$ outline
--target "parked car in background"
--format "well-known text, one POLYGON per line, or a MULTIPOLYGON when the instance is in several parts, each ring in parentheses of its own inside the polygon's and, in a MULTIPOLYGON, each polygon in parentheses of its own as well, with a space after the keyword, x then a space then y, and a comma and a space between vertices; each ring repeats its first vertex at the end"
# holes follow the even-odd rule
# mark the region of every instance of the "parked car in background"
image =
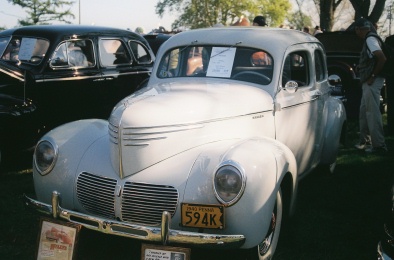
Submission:
MULTIPOLYGON (((358 118, 359 114, 359 109, 361 100, 362 90, 358 72, 356 68, 359 62, 360 53, 363 45, 363 40, 356 35, 350 26, 349 29, 345 31, 326 32, 315 35, 322 43, 324 45, 327 57, 327 61, 329 74, 335 74, 339 76, 341 80, 341 84, 334 88, 333 95, 341 99, 344 103, 346 108, 348 118, 358 118)), ((382 90, 381 101, 381 108, 382 114, 385 110, 386 98, 386 90, 385 86, 382 90)))
POLYGON ((175 34, 173 33, 149 33, 151 34, 146 34, 142 36, 148 41, 148 42, 154 54, 156 55, 161 45, 173 35, 175 34))
POLYGON ((154 55, 146 40, 141 36, 130 31, 96 26, 54 25, 46 26, 29 26, 1 31, 0 34, 0 154, 33 146, 46 131, 64 123, 80 119, 93 118, 107 119, 113 107, 123 98, 134 92, 150 75, 154 59, 154 55))
POLYGON ((331 166, 335 165, 341 135, 346 124, 346 112, 341 100, 332 97, 323 46, 316 38, 295 30, 253 27, 222 27, 187 31, 175 35, 164 42, 158 53, 152 74, 146 87, 132 94, 117 104, 108 120, 92 119, 68 123, 49 132, 40 140, 35 149, 33 171, 36 196, 25 196, 26 205, 63 223, 70 222, 97 231, 143 241, 141 256, 146 260, 149 254, 178 252, 186 257, 196 247, 208 247, 212 249, 241 249, 251 259, 270 259, 275 252, 281 232, 282 221, 294 211, 298 182, 318 165, 331 166))

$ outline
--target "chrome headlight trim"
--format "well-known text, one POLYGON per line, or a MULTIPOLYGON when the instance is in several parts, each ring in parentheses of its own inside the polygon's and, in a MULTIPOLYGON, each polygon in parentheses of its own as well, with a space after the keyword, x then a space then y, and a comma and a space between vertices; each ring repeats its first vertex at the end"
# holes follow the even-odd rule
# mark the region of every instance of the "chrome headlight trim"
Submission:
POLYGON ((231 160, 228 160, 223 162, 217 167, 213 179, 213 186, 215 195, 218 201, 225 206, 228 207, 234 204, 240 199, 243 194, 245 190, 246 184, 246 177, 244 169, 236 162, 231 160), (228 200, 227 200, 221 196, 221 191, 217 190, 219 189, 218 182, 218 176, 219 174, 223 174, 223 171, 231 171, 237 175, 239 179, 238 187, 237 188, 236 195, 229 197, 233 197, 228 200))
POLYGON ((45 175, 49 173, 53 168, 56 162, 58 155, 58 146, 47 140, 42 140, 40 141, 39 141, 35 149, 33 158, 34 162, 34 165, 37 170, 41 175, 45 175))

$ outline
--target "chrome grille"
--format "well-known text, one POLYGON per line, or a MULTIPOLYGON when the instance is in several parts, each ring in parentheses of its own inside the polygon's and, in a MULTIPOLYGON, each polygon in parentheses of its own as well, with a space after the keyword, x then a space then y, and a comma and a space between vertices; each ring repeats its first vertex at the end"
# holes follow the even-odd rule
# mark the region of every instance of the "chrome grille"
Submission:
POLYGON ((125 221, 151 225, 156 225, 161 223, 162 211, 168 211, 172 216, 175 212, 178 199, 178 192, 174 187, 162 185, 157 185, 142 183, 138 183, 126 182, 124 187, 122 199, 122 219, 125 221))
POLYGON ((83 206, 86 210, 94 214, 105 217, 113 219, 115 218, 115 212, 114 208, 115 198, 115 190, 117 182, 116 180, 99 176, 84 172, 82 172, 79 176, 77 180, 77 196, 78 200, 83 206))

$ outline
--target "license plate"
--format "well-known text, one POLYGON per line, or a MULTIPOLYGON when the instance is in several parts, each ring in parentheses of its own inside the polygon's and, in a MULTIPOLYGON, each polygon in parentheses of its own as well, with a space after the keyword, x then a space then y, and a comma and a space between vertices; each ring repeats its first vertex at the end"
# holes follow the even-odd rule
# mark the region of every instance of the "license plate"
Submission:
POLYGON ((171 260, 175 259, 176 260, 190 260, 190 254, 191 250, 188 248, 175 247, 165 246, 156 245, 142 244, 141 247, 141 260, 162 260, 166 259, 171 260))
POLYGON ((212 205, 192 204, 182 203, 182 226, 189 227, 205 228, 218 229, 224 229, 224 207, 219 205, 212 205))

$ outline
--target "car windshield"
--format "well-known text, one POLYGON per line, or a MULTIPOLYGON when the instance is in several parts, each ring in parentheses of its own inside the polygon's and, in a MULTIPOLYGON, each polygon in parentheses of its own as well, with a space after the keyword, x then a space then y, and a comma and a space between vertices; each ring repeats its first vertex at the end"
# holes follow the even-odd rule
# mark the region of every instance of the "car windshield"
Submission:
MULTIPOLYGON (((7 61, 20 62, 18 61, 35 64, 39 64, 44 58, 49 46, 49 41, 42 39, 35 38, 29 37, 13 37, 9 42, 5 49, 2 53, 1 59, 7 61)), ((3 41, 0 45, 0 52, 3 47, 3 41)))
POLYGON ((156 75, 160 78, 185 77, 229 78, 237 80, 266 85, 270 83, 273 75, 273 60, 270 54, 262 50, 242 47, 224 46, 185 46, 170 50, 162 58, 156 75))

